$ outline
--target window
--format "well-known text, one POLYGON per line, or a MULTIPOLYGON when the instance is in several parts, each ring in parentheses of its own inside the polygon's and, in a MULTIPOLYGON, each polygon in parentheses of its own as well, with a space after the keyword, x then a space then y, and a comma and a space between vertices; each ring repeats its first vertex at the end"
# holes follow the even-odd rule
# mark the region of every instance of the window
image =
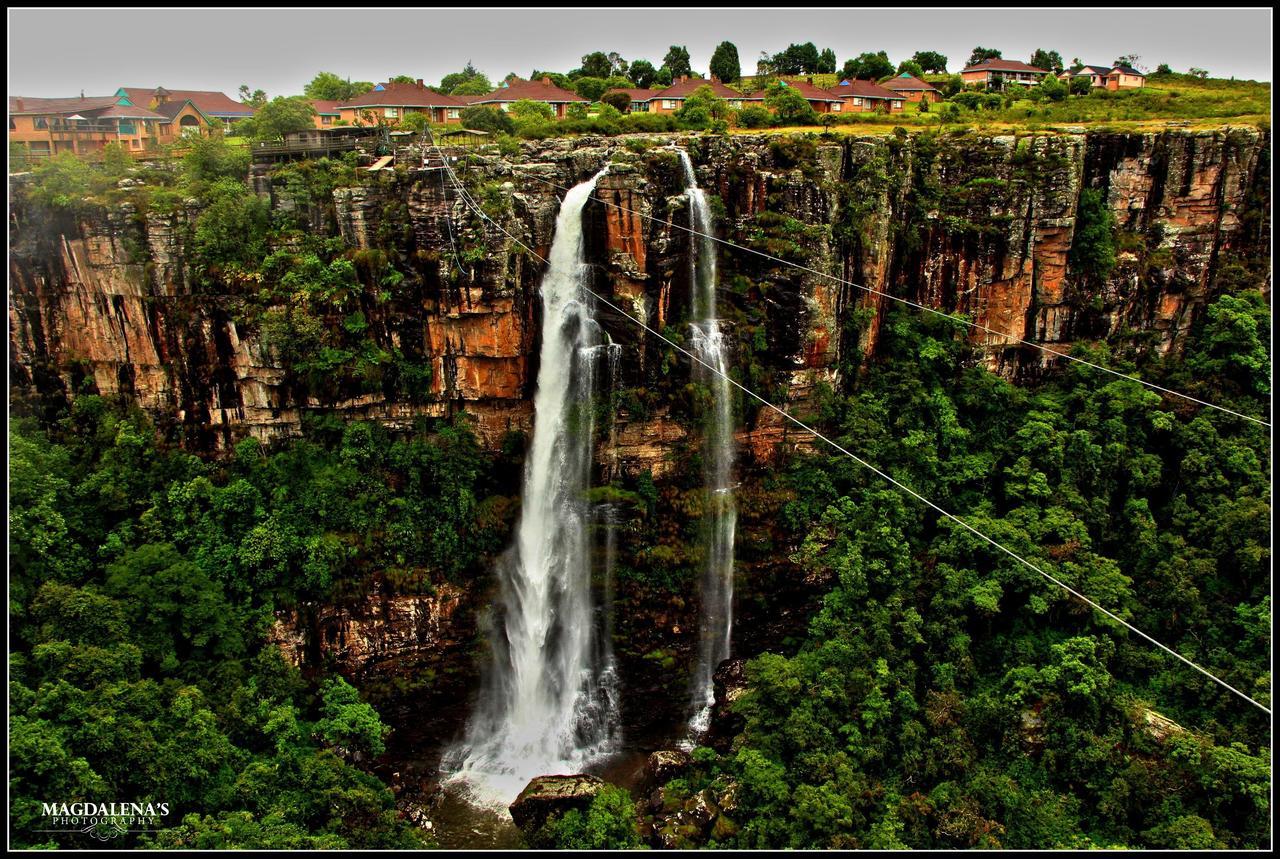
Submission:
POLYGON ((454 108, 450 108, 446 110, 446 119, 456 119, 460 118, 460 109, 454 108))
POLYGON ((854 106, 863 106, 863 99, 859 97, 855 97, 853 100, 854 106))
POLYGON ((43 130, 48 128, 48 123, 46 117, 36 117, 34 120, 34 128, 43 130))
POLYGON ((668 99, 664 99, 662 103, 663 110, 664 109, 670 110, 675 109, 675 100, 668 99))
POLYGON ((384 111, 384 116, 390 118, 398 118, 399 115, 398 108, 392 107, 387 107, 384 111))
POLYGON ((897 100, 893 101, 893 103, 894 108, 900 109, 902 107, 903 103, 901 100, 897 100))
POLYGON ((321 125, 331 125, 333 122, 333 117, 330 115, 321 115, 321 125))
POLYGON ((510 103, 506 102, 500 102, 499 106, 503 112, 508 112, 510 107, 510 103))
POLYGON ((741 109, 742 105, 741 100, 732 100, 728 103, 732 109, 741 109))

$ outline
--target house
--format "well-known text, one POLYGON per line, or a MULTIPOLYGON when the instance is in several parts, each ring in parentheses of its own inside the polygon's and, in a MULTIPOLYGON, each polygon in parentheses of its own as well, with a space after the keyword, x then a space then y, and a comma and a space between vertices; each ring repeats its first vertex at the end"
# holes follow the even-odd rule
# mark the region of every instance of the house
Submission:
POLYGON ((989 59, 961 70, 961 78, 965 84, 980 84, 991 88, 994 84, 1001 85, 1010 83, 1025 86, 1037 85, 1050 72, 1016 60, 989 59))
POLYGON ((1094 65, 1081 65, 1065 71, 1058 75, 1059 79, 1068 84, 1073 79, 1079 77, 1089 78, 1092 87, 1106 87, 1106 77, 1110 71, 1111 67, 1094 65))
POLYGON ((648 112, 651 100, 661 90, 649 88, 613 88, 606 91, 605 95, 618 92, 625 93, 630 97, 631 101, 629 106, 625 112, 629 113, 642 112, 648 112))
POLYGON ((905 96, 881 86, 872 81, 855 79, 845 81, 827 91, 842 100, 841 112, 849 113, 878 111, 888 113, 902 113, 905 101, 905 96))
POLYGON ((909 102, 937 102, 943 100, 943 94, 935 86, 908 73, 904 73, 884 83, 883 88, 899 93, 909 102))
MULTIPOLYGON (((778 80, 779 83, 794 90, 805 98, 817 113, 840 113, 845 111, 844 99, 816 86, 809 80, 778 80)), ((751 99, 762 103, 768 90, 762 90, 752 94, 751 99)))
POLYGON ((236 121, 254 116, 255 108, 236 101, 219 91, 169 90, 162 87, 151 88, 120 87, 115 94, 127 98, 131 104, 159 111, 164 105, 172 103, 189 102, 204 120, 215 126, 220 123, 225 131, 229 131, 236 121))
POLYGON ((670 86, 659 91, 649 101, 649 112, 670 114, 680 110, 688 96, 703 86, 709 86, 715 95, 725 99, 731 109, 740 109, 750 103, 759 103, 763 98, 758 95, 746 95, 723 84, 719 79, 714 77, 707 79, 683 76, 670 86))
POLYGON ((308 100, 315 112, 314 127, 318 129, 333 127, 341 120, 340 101, 332 100, 308 100))
POLYGON ((352 125, 398 125, 403 118, 413 113, 423 113, 432 124, 457 123, 461 122, 461 112, 468 104, 461 98, 437 92, 429 88, 420 79, 413 83, 380 83, 370 91, 337 105, 340 120, 352 125))
POLYGON ((1144 87, 1146 78, 1141 72, 1127 65, 1118 64, 1107 73, 1105 86, 1108 90, 1133 89, 1144 87))
POLYGON ((548 76, 538 81, 530 81, 512 77, 490 93, 477 96, 465 97, 467 104, 493 107, 505 111, 509 110, 511 105, 518 101, 527 100, 544 102, 551 106, 557 119, 564 119, 569 104, 577 104, 590 105, 590 100, 555 85, 548 76))
POLYGON ((37 158, 66 153, 91 156, 101 153, 108 143, 118 143, 133 152, 151 151, 172 138, 171 123, 168 118, 150 109, 133 105, 124 97, 114 95, 96 97, 52 98, 9 97, 9 139, 11 144, 20 144, 25 154, 37 158))
POLYGON ((1145 84, 1145 76, 1137 70, 1127 65, 1118 64, 1111 66, 1089 65, 1079 66, 1060 74, 1059 78, 1065 82, 1081 77, 1088 78, 1093 88, 1105 88, 1111 90, 1142 88, 1145 84))

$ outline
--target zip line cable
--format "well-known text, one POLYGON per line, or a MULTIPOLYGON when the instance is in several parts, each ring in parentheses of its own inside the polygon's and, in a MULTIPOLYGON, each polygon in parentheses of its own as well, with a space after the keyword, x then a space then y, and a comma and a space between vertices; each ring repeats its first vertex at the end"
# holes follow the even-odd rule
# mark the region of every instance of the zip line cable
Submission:
MULTIPOLYGON (((692 353, 583 284, 582 289, 600 302, 714 374, 723 378, 742 392, 850 458, 857 463, 960 526, 1096 610, 1110 618, 1268 715, 1271 710, 1248 695, 1156 639, 1025 558, 979 530, 962 519, 829 438, 692 353)), ((551 265, 547 260, 484 213, 465 189, 460 186, 453 171, 446 165, 460 198, 477 214, 545 265, 551 265)))
MULTIPOLYGON (((663 223, 697 236, 709 239, 723 245, 819 276, 833 282, 863 290, 870 294, 889 299, 928 313, 995 335, 1008 341, 1005 345, 1019 344, 1032 347, 1047 353, 1145 386, 1152 389, 1256 423, 1269 428, 1270 422, 1124 373, 1109 367, 1054 349, 1042 344, 1002 332, 977 322, 957 317, 938 309, 867 286, 843 279, 803 264, 790 261, 678 224, 660 219, 606 200, 594 192, 591 197, 603 204, 654 222, 663 223)), ((569 189, 528 173, 529 178, 567 193, 569 189)))

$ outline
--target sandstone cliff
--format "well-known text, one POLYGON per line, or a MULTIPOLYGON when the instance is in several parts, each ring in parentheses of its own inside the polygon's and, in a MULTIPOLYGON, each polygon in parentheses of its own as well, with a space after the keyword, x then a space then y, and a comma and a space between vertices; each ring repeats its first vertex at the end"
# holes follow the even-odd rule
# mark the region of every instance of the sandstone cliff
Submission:
MULTIPOLYGON (((690 149, 702 186, 713 195, 720 235, 760 253, 721 250, 721 304, 736 360, 750 378, 798 404, 818 382, 838 382, 845 357, 874 352, 884 297, 822 277, 822 273, 968 317, 991 331, 970 330, 993 366, 1011 375, 1035 371, 1047 356, 1004 339, 1019 338, 1067 349, 1076 342, 1145 334, 1154 349, 1176 348, 1231 260, 1267 258, 1269 135, 1253 129, 1149 134, 823 138, 748 136, 556 140, 524 145, 519 155, 501 156, 493 149, 473 159, 463 178, 501 227, 473 215, 440 173, 413 172, 362 180, 319 202, 313 228, 338 235, 352 252, 385 251, 406 262, 401 298, 365 309, 373 341, 423 357, 431 380, 410 397, 381 391, 321 395, 299 388, 262 336, 244 290, 229 286, 215 294, 196 287, 188 269, 194 206, 174 214, 140 214, 127 205, 78 220, 17 207, 11 215, 10 366, 17 394, 54 401, 84 387, 132 397, 193 449, 220 449, 247 435, 269 440, 297 435, 303 414, 316 411, 408 427, 417 416, 444 416, 466 409, 485 443, 496 448, 508 431, 528 429, 536 368, 539 260, 550 246, 560 191, 609 162, 609 174, 587 212, 589 256, 594 262, 594 288, 651 326, 680 337, 689 302, 687 213, 672 142, 690 149), (1090 281, 1068 265, 1080 187, 1101 188, 1121 230, 1120 263, 1104 283, 1090 281), (809 271, 782 266, 759 253, 801 264, 809 271)), ((682 388, 687 378, 670 350, 603 308, 599 316, 624 353, 609 464, 630 473, 669 468, 669 451, 692 442, 682 388)), ((796 443, 776 415, 744 407, 738 437, 749 457, 768 458, 780 443, 796 443)), ((282 211, 297 205, 268 175, 254 183, 282 211)))

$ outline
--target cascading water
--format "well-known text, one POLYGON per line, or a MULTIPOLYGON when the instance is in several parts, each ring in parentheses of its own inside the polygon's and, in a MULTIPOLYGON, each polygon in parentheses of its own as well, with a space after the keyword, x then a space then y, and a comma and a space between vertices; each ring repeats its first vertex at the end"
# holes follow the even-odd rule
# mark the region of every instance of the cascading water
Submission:
POLYGON ((471 799, 493 805, 510 803, 535 775, 579 773, 589 762, 612 751, 618 739, 617 687, 610 639, 601 633, 592 600, 589 486, 594 436, 593 401, 598 363, 614 351, 593 318, 591 300, 583 288, 589 267, 584 262, 582 212, 604 170, 567 192, 559 210, 548 266, 541 283, 543 317, 533 436, 524 477, 522 508, 514 542, 499 564, 500 596, 491 634, 493 664, 462 743, 446 756, 444 768, 455 770, 449 780, 466 783, 471 799))
POLYGON ((707 494, 704 521, 706 553, 701 582, 702 611, 700 619, 698 659, 692 679, 690 733, 696 737, 706 732, 714 699, 712 676, 719 663, 729 657, 733 617, 733 580, 736 509, 731 481, 734 452, 732 414, 727 369, 725 344, 719 326, 716 307, 717 271, 712 219, 704 192, 698 187, 691 160, 685 150, 679 150, 691 213, 691 228, 701 235, 691 235, 693 251, 689 256, 692 296, 692 345, 695 355, 718 373, 695 361, 692 377, 708 388, 712 401, 705 417, 704 480, 707 494))

